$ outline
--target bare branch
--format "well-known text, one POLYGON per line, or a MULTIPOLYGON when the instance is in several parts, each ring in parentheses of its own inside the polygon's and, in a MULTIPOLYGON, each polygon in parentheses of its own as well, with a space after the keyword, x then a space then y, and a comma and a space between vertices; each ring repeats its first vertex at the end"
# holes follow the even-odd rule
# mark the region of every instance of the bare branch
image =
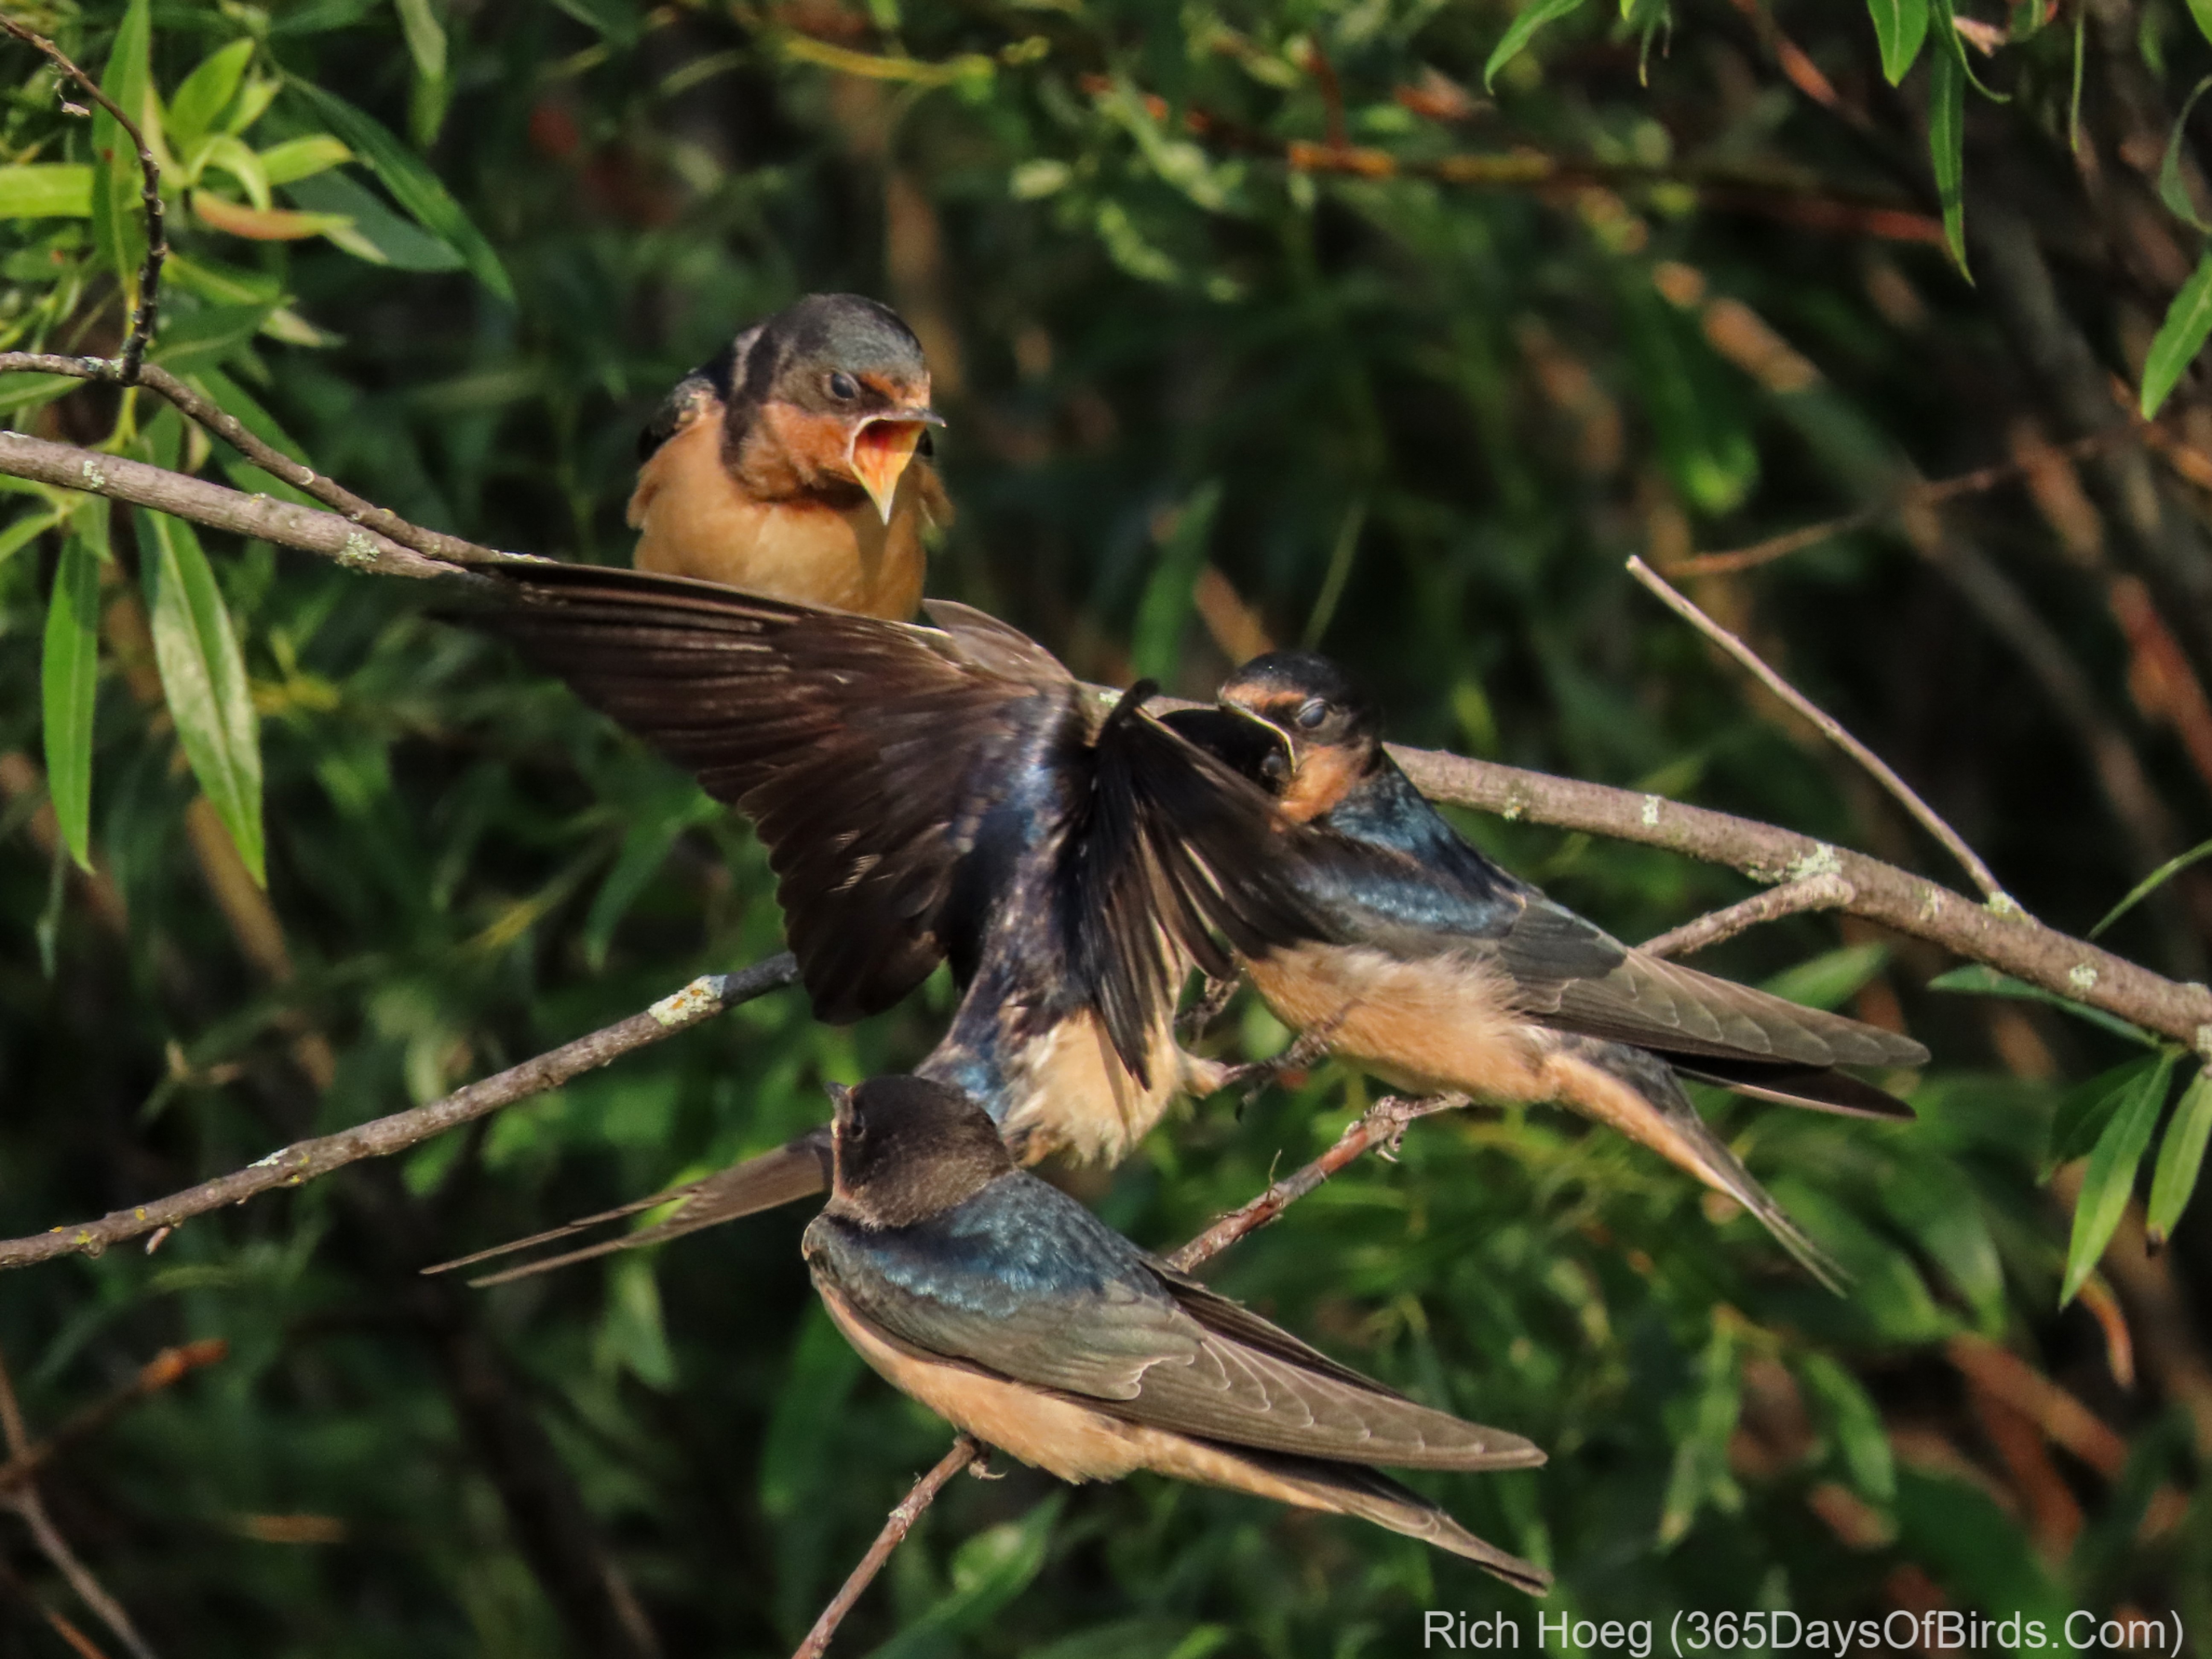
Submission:
POLYGON ((1738 637, 1724 629, 1636 556, 1631 556, 1626 567, 1638 581, 1754 674, 1765 684, 1868 771, 1960 863, 1993 904, 2015 908, 1988 868, 1957 834, 1884 762, 1770 667, 1738 637))
POLYGON ((317 553, 356 571, 414 577, 450 575, 457 568, 428 557, 334 514, 242 492, 149 464, 0 430, 0 472, 172 514, 201 526, 317 553))
POLYGON ((923 1475, 890 1514, 876 1540, 817 1618, 805 1639, 794 1651, 793 1659, 818 1659, 826 1650, 839 1625, 929 1504, 951 1480, 985 1454, 982 1446, 970 1436, 962 1432, 939 1462, 923 1475))
POLYGON ((1650 956, 1673 957, 1689 954, 1734 936, 1754 926, 1792 914, 1849 906, 1855 895, 1849 883, 1833 872, 1823 872, 1787 884, 1688 921, 1643 944, 1639 948, 1650 956))
MULTIPOLYGON (((1352 1122, 1327 1152, 1235 1211, 1223 1216, 1164 1261, 1176 1272, 1187 1272, 1274 1218, 1285 1209, 1371 1148, 1394 1149, 1407 1126, 1419 1117, 1466 1106, 1467 1096, 1446 1095, 1420 1099, 1385 1097, 1352 1122)), ((983 1446, 963 1431, 942 1460, 918 1480, 892 1513, 870 1548, 819 1616, 792 1659, 821 1659, 839 1625, 921 1514, 952 1477, 986 1455, 983 1446)))
POLYGON ((141 270, 137 301, 122 352, 112 365, 110 377, 128 386, 141 377, 143 361, 156 324, 160 274, 167 253, 158 165, 138 125, 104 94, 97 84, 50 40, 1 14, 0 30, 34 47, 75 82, 122 127, 135 146, 142 175, 142 203, 147 222, 148 249, 141 270))
MULTIPOLYGON (((354 525, 431 558, 459 564, 499 562, 515 556, 444 533, 423 529, 362 498, 262 441, 238 419, 162 368, 150 364, 137 374, 137 382, 153 391, 232 446, 256 466, 319 500, 354 525)), ((115 365, 104 359, 25 352, 0 353, 0 374, 23 372, 47 373, 99 382, 132 383, 115 365)))
POLYGON ((104 1399, 75 1413, 53 1432, 11 1456, 0 1468, 0 1494, 8 1493, 25 1483, 36 1470, 76 1444, 95 1435, 121 1414, 154 1394, 168 1388, 195 1370, 219 1362, 228 1355, 228 1343, 220 1338, 163 1349, 142 1369, 137 1377, 104 1399))
POLYGON ((137 1629, 127 1612, 76 1555, 52 1520, 35 1486, 27 1483, 21 1489, 6 1494, 3 1500, 23 1518, 37 1547, 80 1598, 102 1621, 135 1659, 157 1659, 157 1656, 137 1629))
POLYGON ((650 1008, 420 1107, 283 1148, 248 1167, 168 1196, 91 1221, 0 1243, 0 1269, 73 1254, 98 1255, 110 1244, 155 1231, 276 1188, 298 1186, 356 1161, 399 1152, 452 1127, 551 1088, 798 979, 796 959, 787 951, 735 975, 704 975, 650 1008))

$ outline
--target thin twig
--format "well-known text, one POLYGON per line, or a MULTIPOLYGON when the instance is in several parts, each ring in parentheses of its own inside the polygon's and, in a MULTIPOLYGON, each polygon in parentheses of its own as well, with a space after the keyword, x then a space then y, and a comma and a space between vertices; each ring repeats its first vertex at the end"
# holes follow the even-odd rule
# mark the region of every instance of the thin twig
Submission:
MULTIPOLYGON (((222 407, 158 365, 149 365, 137 374, 137 382, 161 397, 232 447, 258 468, 309 495, 343 516, 347 522, 428 557, 459 564, 496 562, 515 556, 448 534, 424 529, 362 498, 265 442, 222 407)), ((106 359, 27 352, 0 353, 0 373, 45 373, 100 382, 130 383, 115 365, 106 359)))
POLYGON ((1631 556, 1626 566, 1632 576, 1674 611, 1724 650, 1876 779, 1961 865, 1993 904, 2009 907, 2014 903, 1978 856, 1890 767, 1771 668, 1738 637, 1723 628, 1659 575, 1638 556, 1631 556))
POLYGON ((162 1350, 142 1369, 137 1376, 102 1400, 76 1413, 52 1433, 15 1453, 0 1468, 0 1494, 9 1493, 27 1481, 37 1470, 76 1444, 97 1434, 124 1413, 198 1369, 220 1362, 228 1355, 228 1344, 223 1339, 210 1339, 162 1350))
POLYGON ((1985 492, 2025 475, 2035 465, 2053 459, 2082 459, 2124 441, 2142 441, 2152 430, 2146 422, 2115 427, 2068 443, 2039 450, 2033 454, 1942 479, 1905 487, 1870 505, 1824 522, 1801 527, 1740 549, 1693 556, 1667 565, 1665 574, 1678 579, 1739 573, 1878 523, 1906 509, 1938 505, 1963 495, 1985 492))
POLYGON ((823 1611, 793 1655, 793 1659, 821 1659, 840 1624, 924 1511, 949 1481, 982 1455, 985 1449, 971 1437, 962 1432, 939 1462, 922 1476, 890 1514, 873 1543, 823 1611))
POLYGON ((158 165, 138 125, 104 94, 97 84, 50 40, 4 15, 0 15, 0 29, 38 50, 75 82, 125 130, 135 146, 142 174, 142 202, 147 222, 148 250, 141 270, 137 301, 122 351, 114 365, 114 379, 125 386, 136 383, 157 320, 160 272, 167 253, 158 165))
POLYGON ((1801 912, 1847 907, 1856 896, 1848 881, 1830 871, 1779 885, 1736 903, 1696 918, 1647 941, 1638 948, 1646 954, 1660 957, 1680 957, 1711 946, 1764 922, 1801 912))
MULTIPOLYGON (((1185 1273, 1262 1225, 1372 1147, 1391 1151, 1411 1122, 1420 1117, 1465 1106, 1466 1096, 1446 1095, 1419 1099, 1385 1097, 1350 1124, 1329 1150, 1237 1209, 1221 1217, 1194 1238, 1162 1260, 1172 1269, 1185 1273)), ((952 1477, 985 1455, 985 1448, 963 1431, 941 1461, 920 1479, 892 1513, 868 1551, 817 1619, 792 1659, 821 1659, 841 1622, 927 1506, 952 1477)))
POLYGON ((104 1651, 58 1610, 48 1606, 22 1580, 4 1559, 0 1556, 0 1585, 17 1595, 40 1614, 60 1638, 78 1656, 78 1659, 108 1659, 104 1651))
POLYGON ((98 1255, 108 1246, 276 1188, 298 1186, 360 1159, 391 1155, 494 1110, 558 1086, 568 1079, 797 980, 796 960, 787 951, 735 975, 705 975, 648 1009, 420 1107, 280 1149, 248 1167, 168 1196, 91 1221, 0 1243, 0 1269, 73 1254, 98 1255))
POLYGON ((4 1499, 24 1520, 37 1547, 86 1606, 91 1608, 135 1659, 157 1659, 156 1654, 137 1629, 125 1608, 82 1561, 54 1524, 35 1486, 26 1483, 21 1489, 7 1494, 4 1499))

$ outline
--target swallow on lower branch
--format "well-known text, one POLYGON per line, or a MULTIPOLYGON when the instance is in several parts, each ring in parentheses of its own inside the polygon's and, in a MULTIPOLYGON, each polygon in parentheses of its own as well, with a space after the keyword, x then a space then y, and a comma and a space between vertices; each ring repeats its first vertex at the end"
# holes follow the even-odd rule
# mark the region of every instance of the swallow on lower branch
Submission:
POLYGON ((633 560, 638 568, 717 581, 760 593, 897 620, 911 617, 921 599, 927 559, 923 528, 951 523, 951 508, 929 460, 928 428, 942 422, 931 408, 930 375, 918 340, 893 311, 860 295, 810 295, 749 330, 677 386, 640 438, 641 469, 628 520, 641 533, 633 560))
POLYGON ((1815 1275, 1834 1286, 1840 1272, 1759 1185, 1697 1113, 1675 1077, 1678 1072, 1772 1100, 1857 1115, 1910 1118, 1909 1108, 1836 1066, 1918 1066, 1928 1052, 1911 1039, 1700 973, 1622 945, 1463 842, 1383 750, 1376 709, 1330 661, 1308 653, 1277 652, 1249 662, 1221 688, 1221 708, 1168 714, 1168 722, 1277 792, 1285 816, 1308 833, 1277 836, 1271 845, 1325 925, 1304 940, 1247 955, 1246 971, 1269 1008, 1294 1029, 1324 1034, 1329 1048, 1395 1085, 1423 1092, 1458 1091, 1493 1101, 1566 1105, 1639 1141, 1752 1211, 1815 1275))
POLYGON ((1474 1535, 1433 1503, 1378 1472, 1375 1465, 1460 1470, 1522 1469, 1545 1461, 1527 1440, 1421 1406, 1338 1363, 1140 1250, 1059 1190, 1016 1168, 994 1121, 959 1090, 918 1078, 888 1076, 836 1094, 834 1197, 805 1232, 803 1250, 816 1285, 840 1331, 885 1379, 975 1437, 1071 1482, 1116 1479, 1140 1468, 1367 1521, 1468 1558, 1514 1587, 1540 1595, 1550 1575, 1474 1535))
MULTIPOLYGON (((1224 1069, 1185 1054, 1173 1039, 1173 1009, 1191 964, 1233 971, 1220 943, 1248 951, 1310 927, 1302 898, 1248 852, 1280 817, 1267 793, 1144 713, 1145 685, 1109 705, 1082 688, 1048 653, 1015 630, 963 606, 933 605, 933 629, 830 612, 697 582, 605 568, 547 564, 502 576, 518 601, 471 618, 519 641, 532 659, 751 817, 769 849, 791 943, 819 1018, 842 1023, 891 1006, 945 959, 963 996, 947 1037, 918 1069, 982 1100, 1019 1156, 1120 1159, 1184 1087, 1206 1092, 1224 1069)), ((688 1194, 680 1231, 798 1195, 811 1164, 797 1143, 769 1164, 688 1194)))

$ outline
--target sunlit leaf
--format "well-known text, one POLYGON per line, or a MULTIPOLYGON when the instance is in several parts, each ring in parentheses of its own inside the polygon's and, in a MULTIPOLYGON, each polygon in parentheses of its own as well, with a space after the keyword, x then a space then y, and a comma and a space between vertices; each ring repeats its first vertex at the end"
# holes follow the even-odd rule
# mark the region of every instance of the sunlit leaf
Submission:
POLYGON ((73 530, 66 539, 48 605, 41 672, 44 744, 49 793, 66 848, 79 866, 89 871, 89 809, 98 678, 100 566, 105 550, 106 501, 96 498, 72 516, 73 530))
POLYGON ((2200 31, 2208 41, 2212 41, 2212 0, 2186 0, 2187 6, 2200 31))
POLYGON ((2206 254, 2170 304, 2149 349, 2144 364, 2140 406, 2145 419, 2154 416, 2212 332, 2212 252, 2206 254))
POLYGON ((349 222, 342 216, 273 209, 264 210, 233 203, 204 190, 193 193, 193 215, 214 228, 250 240, 275 241, 303 240, 345 228, 349 222))
POLYGON ((1964 233, 1963 158, 1964 99, 1966 70, 1954 40, 1942 42, 1930 55, 1929 112, 1929 143, 1947 246, 1963 274, 1969 270, 1964 233))
POLYGON ((1917 57, 1925 40, 1929 25, 1929 0, 1868 0, 1881 53, 1885 76, 1893 86, 1899 83, 1917 57))
POLYGON ((2164 1136, 2154 1170, 2148 1212, 2147 1233, 2154 1248, 2163 1245, 2187 1206, 2200 1173, 2209 1137, 2212 1139, 2212 1081, 2201 1068, 2184 1092, 2164 1136))
POLYGON ((2179 1054, 2168 1050, 2120 1103, 2092 1150, 2076 1203, 2059 1305, 2069 1304, 2100 1260, 2132 1195, 2137 1170, 2159 1119, 2179 1054))
POLYGON ((496 253, 434 174, 386 128, 349 103, 313 83, 295 78, 288 83, 358 155, 367 161, 398 204, 429 232, 455 249, 468 269, 489 291, 511 304, 516 296, 496 253))
POLYGON ((445 31, 431 6, 431 0, 394 0, 408 49, 417 73, 428 80, 442 80, 446 76, 447 41, 445 31))
POLYGON ((1496 74, 1523 49, 1541 27, 1578 9, 1583 0, 1526 0, 1486 63, 1482 76, 1486 88, 1493 88, 1496 74))
POLYGON ((236 634, 211 570, 191 526, 167 515, 141 511, 137 517, 142 539, 142 563, 155 650, 165 698, 189 764, 256 882, 266 884, 261 804, 262 773, 257 724, 236 634))
POLYGON ((200 63, 177 88, 170 101, 167 127, 169 142, 180 157, 191 153, 231 105, 256 49, 251 37, 238 40, 216 51, 200 63))
POLYGON ((94 168, 82 164, 56 163, 0 166, 0 219, 87 216, 91 211, 94 168))
POLYGON ((258 152, 258 159, 264 177, 270 185, 289 185, 323 173, 353 159, 351 151, 340 141, 328 135, 315 135, 289 140, 258 152))

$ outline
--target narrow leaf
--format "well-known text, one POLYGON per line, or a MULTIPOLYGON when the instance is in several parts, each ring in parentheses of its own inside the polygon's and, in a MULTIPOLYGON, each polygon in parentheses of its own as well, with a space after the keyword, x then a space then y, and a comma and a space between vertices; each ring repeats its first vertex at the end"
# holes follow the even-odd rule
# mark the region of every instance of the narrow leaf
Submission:
POLYGON ((94 169, 81 164, 56 163, 0 166, 0 219, 47 217, 84 217, 91 212, 94 169))
POLYGON ((2154 417, 2176 383, 2195 359, 2212 329, 2212 252, 2208 252, 2171 304, 2148 355, 2144 367, 2141 407, 2145 418, 2154 417))
POLYGON ((2125 1062, 2069 1089, 2062 1097, 2051 1122, 2048 1168, 2057 1167, 2088 1154, 2120 1105, 2131 1097, 2160 1059, 2154 1054, 2125 1062))
POLYGON ((2123 1102, 2091 1152, 2082 1186, 2077 1199, 2059 1306, 2069 1305, 2100 1258, 2132 1195, 2136 1173, 2158 1120, 2179 1053, 2169 1050, 2138 1085, 2131 1097, 2123 1102))
MULTIPOLYGON (((135 147, 118 123, 102 108, 94 110, 92 133, 97 176, 92 195, 94 241, 135 305, 140 267, 146 251, 146 234, 141 215, 142 176, 135 147)), ((149 0, 131 0, 117 31, 100 82, 102 92, 135 120, 143 121, 150 84, 150 21, 149 0)))
POLYGON ((1929 84, 1929 148, 1947 244, 1962 274, 1970 275, 1964 237, 1963 167, 1963 121, 1966 69, 1958 52, 1940 47, 1931 54, 1929 84))
POLYGON ((1899 83, 1916 59, 1925 40, 1929 24, 1928 0, 1869 0, 1869 8, 1881 55, 1884 74, 1893 86, 1899 83))
POLYGON ((2044 1002, 2117 1035, 2148 1046, 2158 1046, 2160 1039, 2108 1012, 2002 974, 1978 963, 1953 969, 1928 982, 1928 989, 2002 996, 2044 1002))
POLYGON ((2212 41, 2212 0, 2187 0, 2188 8, 2198 27, 2208 41, 2212 41))
MULTIPOLYGON (((72 532, 66 540, 48 606, 42 667, 44 746, 50 798, 67 851, 80 866, 89 872, 89 806, 98 676, 98 635, 101 551, 86 534, 72 532)), ((107 502, 96 501, 97 513, 75 514, 79 523, 104 519, 107 502)))
POLYGON ((271 186, 287 185, 315 175, 354 159, 344 143, 325 133, 289 140, 258 153, 263 175, 271 186))
POLYGON ((251 37, 237 40, 205 58, 178 87, 170 102, 167 127, 168 138, 179 156, 188 155, 211 130, 232 102, 256 48, 251 37))
POLYGON ((388 130, 355 106, 310 82, 294 78, 288 84, 315 109, 332 131, 368 164, 399 205, 422 226, 457 252, 468 270, 494 294, 512 305, 515 298, 514 289, 495 251, 431 170, 388 130))
POLYGON ((417 73, 428 81, 442 80, 446 75, 447 48, 446 33, 428 0, 395 0, 405 41, 417 73))
POLYGON ((155 653, 167 702, 187 760, 256 882, 266 885, 257 723, 240 647, 212 572, 189 524, 167 516, 142 511, 138 519, 144 544, 155 552, 143 563, 155 653))
POLYGON ((2086 937, 2093 941, 2142 900, 2178 872, 2212 852, 2212 840, 2208 840, 2166 861, 2139 883, 2089 931, 2086 937))
POLYGON ((1579 9, 1583 0, 1528 0, 1486 61, 1483 74, 1486 88, 1492 88, 1497 72, 1522 51, 1534 34, 1544 26, 1579 9))
POLYGON ((2147 1231, 2152 1247, 2162 1247, 2189 1202, 2200 1171, 2209 1139, 2212 1139, 2212 1082, 2201 1068, 2185 1092, 2164 1136, 2154 1172, 2149 1202, 2147 1231))
POLYGON ((2172 126, 2160 166, 2158 181, 2160 197, 2169 211, 2200 232, 2212 232, 2212 224, 2198 216, 2182 175, 2180 164, 2183 142, 2194 106, 2208 88, 2212 88, 2212 76, 2207 76, 2191 90, 2172 126))

